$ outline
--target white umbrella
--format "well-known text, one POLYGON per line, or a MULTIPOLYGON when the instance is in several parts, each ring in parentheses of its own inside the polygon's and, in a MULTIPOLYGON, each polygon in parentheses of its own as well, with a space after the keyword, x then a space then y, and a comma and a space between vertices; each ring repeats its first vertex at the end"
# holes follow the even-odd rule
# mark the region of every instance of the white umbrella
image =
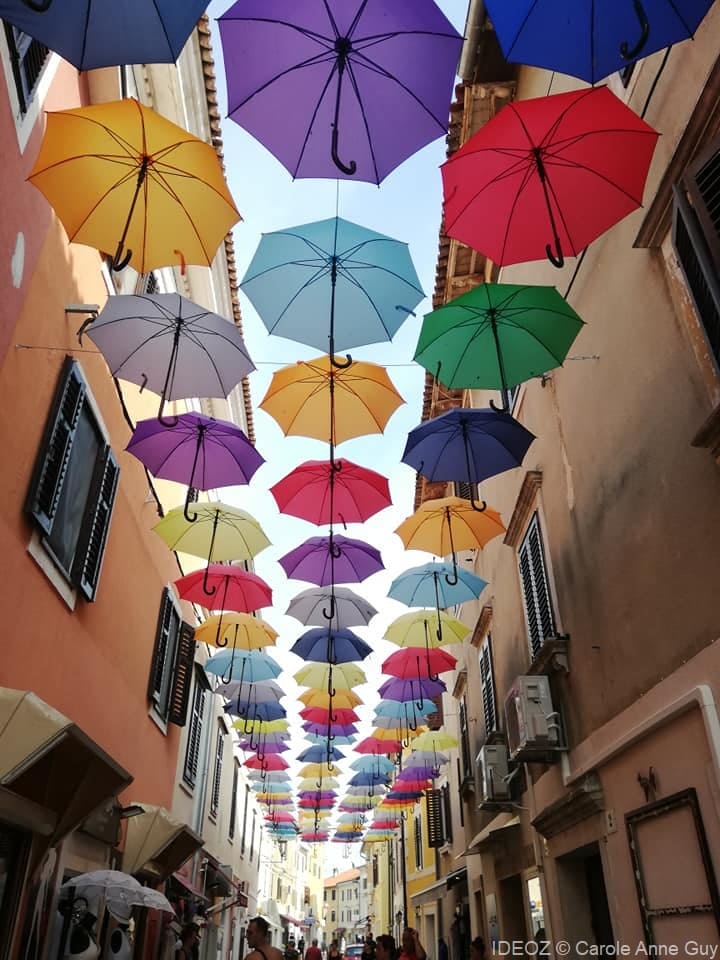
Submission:
POLYGON ((61 890, 66 891, 73 890, 75 895, 89 900, 98 897, 104 898, 107 909, 117 918, 127 919, 133 907, 138 906, 174 913, 172 906, 162 893, 142 885, 131 875, 119 871, 109 870, 99 870, 76 876, 62 885, 61 890))
POLYGON ((377 612, 374 606, 348 588, 336 586, 333 591, 330 587, 314 587, 301 592, 292 599, 286 613, 308 626, 327 626, 329 621, 323 611, 330 608, 332 595, 334 591, 335 617, 331 618, 336 629, 367 625, 377 612))

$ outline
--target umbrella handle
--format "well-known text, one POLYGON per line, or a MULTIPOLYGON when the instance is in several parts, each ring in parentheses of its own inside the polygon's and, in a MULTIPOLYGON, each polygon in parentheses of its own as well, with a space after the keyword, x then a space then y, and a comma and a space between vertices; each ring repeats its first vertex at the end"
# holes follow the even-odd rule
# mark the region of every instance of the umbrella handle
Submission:
POLYGON ((157 420, 164 428, 171 429, 178 425, 179 420, 178 416, 173 416, 169 418, 164 418, 163 413, 166 401, 164 393, 163 393, 158 411, 157 420))
POLYGON ((451 519, 449 507, 446 507, 446 513, 452 557, 453 569, 452 576, 445 575, 445 580, 448 585, 453 586, 458 584, 458 572, 456 556, 452 533, 451 519))
POLYGON ((470 499, 471 508, 477 512, 482 512, 486 509, 487 505, 485 501, 481 501, 481 507, 475 499, 475 491, 477 485, 473 483, 470 456, 470 443, 468 433, 467 423, 464 419, 462 422, 462 432, 469 485, 471 494, 470 499))
POLYGON ((545 250, 547 258, 553 266, 559 269, 563 267, 565 262, 560 239, 557 235, 552 239, 555 246, 554 251, 550 244, 546 244, 545 250))
POLYGON ((333 367, 337 369, 346 369, 350 367, 353 363, 353 359, 351 355, 346 354, 345 359, 341 361, 332 353, 330 355, 330 362, 333 367))
POLYGON ((132 257, 132 250, 127 248, 123 256, 124 241, 120 240, 111 262, 111 269, 115 272, 119 272, 125 269, 128 265, 132 257))
POLYGON ((627 42, 623 41, 620 46, 620 53, 623 59, 630 61, 637 58, 647 43, 650 31, 650 26, 646 12, 640 0, 633 0, 633 4, 641 29, 641 34, 639 39, 635 46, 630 49, 627 42))
POLYGON ((195 502, 195 489, 189 486, 187 493, 184 506, 183 515, 186 520, 191 523, 195 522, 197 519, 197 513, 190 513, 189 508, 190 504, 195 502))
POLYGON ((473 489, 471 489, 471 493, 470 504, 472 509, 477 512, 483 512, 487 509, 487 504, 485 500, 479 501, 475 499, 475 493, 473 489))
POLYGON ((496 405, 493 399, 490 399, 489 404, 492 409, 496 412, 501 413, 510 413, 510 409, 507 397, 507 393, 503 392, 502 397, 502 401, 500 405, 496 405))
MULTIPOLYGON (((210 588, 208 579, 209 571, 209 560, 208 562, 208 566, 206 566, 203 579, 203 592, 209 597, 214 595, 217 591, 216 585, 210 588)), ((195 514, 191 519, 185 512, 186 519, 194 521, 198 517, 195 514)))
POLYGON ((20 0, 24 5, 33 11, 41 13, 46 12, 50 7, 53 1, 54 0, 20 0))

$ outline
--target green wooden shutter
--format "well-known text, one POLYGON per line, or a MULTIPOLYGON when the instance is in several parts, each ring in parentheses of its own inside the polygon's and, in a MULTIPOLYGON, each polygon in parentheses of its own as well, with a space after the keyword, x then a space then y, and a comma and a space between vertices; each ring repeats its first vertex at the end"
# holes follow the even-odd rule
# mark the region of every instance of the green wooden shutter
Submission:
POLYGON ((119 474, 119 466, 110 447, 106 446, 99 457, 96 464, 88 498, 88 504, 80 533, 72 571, 72 581, 89 602, 95 599, 117 489, 119 474))
POLYGON ((177 652, 172 689, 169 701, 168 721, 179 726, 184 726, 186 722, 190 691, 193 676, 195 649, 194 630, 188 623, 181 622, 177 648, 177 652))
POLYGON ((25 507, 45 534, 50 534, 68 465, 77 426, 85 399, 87 388, 77 363, 70 357, 66 357, 61 372, 34 470, 25 507))
POLYGON ((161 690, 163 669, 168 642, 169 633, 171 628, 174 610, 172 599, 169 590, 165 588, 162 594, 148 684, 147 696, 150 701, 157 702, 161 690))

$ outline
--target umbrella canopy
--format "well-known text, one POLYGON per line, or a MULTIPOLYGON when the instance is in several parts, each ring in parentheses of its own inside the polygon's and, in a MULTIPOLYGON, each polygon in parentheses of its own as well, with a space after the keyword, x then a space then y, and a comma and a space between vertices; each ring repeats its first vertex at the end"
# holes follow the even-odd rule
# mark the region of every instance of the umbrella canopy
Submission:
POLYGON ((326 524, 363 522, 378 512, 391 505, 389 485, 387 478, 371 470, 341 458, 333 461, 310 461, 300 465, 270 489, 281 512, 295 516, 320 526, 326 524))
POLYGON ((208 659, 205 664, 205 670, 209 673, 223 677, 225 681, 236 680, 246 684, 264 680, 274 679, 278 677, 283 670, 274 659, 264 652, 257 650, 244 651, 244 650, 229 649, 222 650, 208 659))
POLYGON ((441 649, 431 649, 408 647, 397 651, 388 657, 383 663, 381 668, 383 673, 404 679, 438 679, 438 674, 455 669, 458 659, 441 649))
POLYGON ((268 772, 264 778, 258 770, 250 770, 247 774, 247 778, 258 786, 265 784, 280 784, 285 783, 289 788, 291 784, 287 773, 279 771, 268 772))
POLYGON ((54 51, 81 71, 103 67, 133 64, 174 63, 178 58, 188 38, 206 8, 206 0, 159 0, 150 4, 142 0, 88 0, 70 5, 59 0, 0 0, 0 17, 54 51))
POLYGON ((195 640, 210 645, 248 650, 260 649, 269 645, 274 645, 279 634, 263 620, 244 613, 224 613, 211 616, 195 629, 195 640))
POLYGON ((156 909, 174 914, 173 908, 165 896, 158 891, 143 886, 133 877, 123 872, 112 870, 98 870, 76 876, 62 885, 61 891, 73 891, 74 896, 89 899, 99 897, 103 897, 110 912, 126 919, 134 906, 138 906, 156 909))
POLYGON ((329 611, 331 600, 334 604, 334 616, 331 622, 333 628, 338 629, 367 625, 378 612, 374 606, 348 588, 343 587, 319 588, 313 587, 299 593, 290 602, 286 614, 309 626, 327 626, 329 620, 322 610, 329 611))
POLYGON ((387 772, 391 772, 395 769, 395 765, 389 760, 382 758, 358 757, 350 764, 351 769, 361 771, 374 770, 387 772))
POLYGON ((313 777, 317 779, 328 778, 335 772, 335 768, 326 762, 307 762, 300 770, 298 775, 302 778, 311 778, 313 777))
MULTIPOLYGON (((330 534, 326 537, 312 537, 296 548, 280 558, 279 562, 288 577, 307 581, 323 586, 339 583, 361 582, 384 568, 380 552, 368 543, 339 535, 330 534)), ((331 593, 331 603, 326 615, 328 622, 334 618, 331 593)))
POLYGON ((297 759, 302 762, 314 762, 335 761, 344 759, 345 755, 339 750, 329 745, 314 745, 307 748, 297 755, 297 759))
MULTIPOLYGON (((259 722, 269 723, 279 720, 283 720, 287 715, 286 709, 276 701, 267 700, 259 703, 249 700, 247 694, 237 697, 223 708, 225 713, 242 718, 240 722, 235 724, 236 728, 247 734, 254 732, 254 723, 259 722)), ((251 685, 245 683, 245 690, 251 685)))
POLYGON ((304 361, 284 367, 274 373, 269 387, 259 407, 275 419, 285 434, 327 441, 337 444, 354 437, 382 433, 392 414, 405 402, 395 388, 385 368, 373 363, 354 361, 348 368, 337 369, 327 355, 310 361, 304 361))
POLYGON ((382 699, 400 701, 407 704, 414 701, 422 702, 426 699, 430 699, 447 690, 445 683, 439 680, 435 681, 427 679, 419 680, 406 680, 398 678, 391 678, 383 683, 378 690, 382 699))
POLYGON ((272 589, 260 576, 245 570, 241 567, 228 564, 211 563, 206 569, 194 571, 175 581, 175 586, 180 598, 205 607, 208 603, 208 595, 205 591, 205 585, 211 591, 210 595, 214 596, 215 609, 250 613, 262 608, 272 605, 272 589))
POLYGON ((385 785, 388 781, 386 773, 377 773, 373 771, 361 771, 352 776, 347 784, 351 787, 367 786, 381 784, 385 785))
POLYGON ((457 568, 458 582, 451 586, 447 581, 452 578, 452 564, 433 562, 409 569, 392 581, 388 596, 411 607, 425 607, 433 605, 439 610, 444 610, 479 597, 488 583, 461 566, 457 568))
POLYGON ((219 20, 228 88, 229 115, 273 153, 294 178, 352 178, 378 184, 396 167, 422 147, 447 133, 447 116, 462 40, 433 0, 397 0, 390 6, 358 0, 327 0, 322 4, 304 0, 289 5, 283 0, 238 0, 219 20))
MULTIPOLYGON (((164 541, 170 549, 200 557, 207 557, 209 562, 216 560, 249 560, 269 546, 270 542, 257 521, 246 512, 219 502, 193 504, 194 521, 190 522, 184 517, 184 507, 172 508, 153 529, 164 541)), ((207 587, 206 592, 214 593, 207 587)))
MULTIPOLYGON (((107 253, 114 252, 113 267, 120 270, 129 263, 141 274, 180 262, 210 266, 220 243, 240 217, 229 193, 215 147, 199 139, 132 98, 47 114, 47 127, 37 159, 28 179, 47 197, 65 228, 70 241, 85 244, 107 253)), ((193 396, 217 396, 199 391, 193 396)))
POLYGON ((457 739, 442 731, 427 731, 416 738, 413 745, 416 750, 421 751, 433 750, 434 751, 440 751, 457 747, 459 743, 457 739))
POLYGON ((300 711, 300 717, 305 721, 319 723, 326 726, 330 723, 336 723, 341 725, 345 725, 357 722, 360 718, 354 710, 342 708, 333 708, 332 711, 326 708, 316 707, 307 707, 300 711))
POLYGON ((366 683, 367 677, 361 668, 351 663, 340 664, 331 666, 319 663, 315 663, 304 667, 294 674, 294 678, 299 685, 313 688, 317 690, 333 689, 338 690, 351 690, 355 687, 366 683))
POLYGON ((531 443, 535 439, 534 435, 508 413, 489 409, 455 408, 435 418, 426 421, 410 432, 402 460, 431 481, 451 481, 478 484, 484 480, 520 466, 531 443))
MULTIPOLYGON (((331 630, 327 628, 314 628, 304 633, 295 643, 290 651, 305 660, 320 663, 339 664, 364 660, 372 652, 372 648, 358 636, 349 630, 331 630)), ((333 708, 333 715, 337 712, 333 708)))
MULTIPOLYGON (((249 685, 234 680, 218 685, 213 692, 228 699, 233 699, 237 701, 238 697, 243 697, 245 701, 258 703, 269 702, 277 702, 285 695, 281 686, 274 680, 259 681, 249 685)), ((266 725, 260 728, 265 733, 283 733, 287 735, 287 724, 271 729, 266 725)))
POLYGON ((281 741, 276 741, 262 742, 258 744, 245 740, 239 740, 238 745, 239 749, 245 752, 256 752, 261 759, 268 755, 274 755, 289 751, 291 746, 281 741))
POLYGON ((289 228, 264 235, 241 284, 270 333, 304 343, 334 356, 336 350, 390 340, 424 296, 406 244, 335 216, 331 219, 289 228))
POLYGON ((422 719, 412 715, 411 710, 408 718, 386 716, 373 718, 373 722, 377 730, 394 731, 396 738, 400 738, 407 739, 415 729, 426 729, 418 724, 422 724, 422 719))
POLYGON ((311 736, 319 736, 325 739, 336 739, 342 737, 349 737, 357 733, 357 728, 354 724, 326 723, 319 723, 310 721, 306 721, 301 725, 306 734, 306 740, 311 736))
POLYGON ((407 719, 408 716, 423 717, 437 712, 437 704, 430 699, 426 699, 418 703, 414 701, 410 702, 405 702, 398 700, 385 699, 378 702, 375 708, 375 718, 388 718, 392 719, 396 718, 407 719))
POLYGON ((584 323, 554 287, 504 284, 482 284, 425 316, 414 358, 450 388, 481 388, 506 390, 511 387, 561 365, 584 323))
POLYGON ((478 250, 499 265, 538 260, 547 256, 555 266, 563 266, 565 254, 575 255, 620 220, 642 205, 644 187, 658 134, 604 86, 508 104, 442 166, 446 234, 478 250))
POLYGON ((445 754, 432 750, 422 749, 416 746, 416 740, 412 747, 408 762, 408 766, 421 765, 428 763, 433 764, 435 768, 441 765, 448 763, 450 758, 445 754))
POLYGON ((326 707, 331 710, 335 705, 341 708, 352 708, 363 703, 362 699, 352 690, 342 690, 329 692, 326 690, 310 690, 299 695, 298 700, 308 707, 326 707))
POLYGON ((250 757, 242 764, 249 769, 255 769, 265 771, 280 771, 288 769, 289 765, 285 759, 276 755, 271 755, 261 759, 257 756, 250 757))
POLYGON ((366 737, 355 746, 355 752, 362 754, 373 754, 386 755, 398 753, 402 751, 402 744, 396 740, 381 740, 375 737, 366 737))
POLYGON ((470 628, 460 621, 441 611, 431 610, 419 610, 404 614, 394 620, 385 631, 384 638, 401 647, 434 647, 444 644, 459 643, 468 635, 470 628))
POLYGON ((601 6, 590 0, 523 0, 510 4, 502 0, 487 0, 488 12, 506 57, 511 62, 536 66, 580 78, 592 84, 617 71, 622 71, 633 61, 693 36, 712 4, 710 0, 686 0, 681 4, 671 0, 637 0, 633 3, 622 0, 604 0, 601 6))
POLYGON ((351 735, 344 735, 337 733, 332 733, 329 737, 326 730, 322 733, 306 733, 304 739, 313 745, 318 744, 325 744, 329 742, 336 746, 351 746, 355 741, 357 736, 351 735))
POLYGON ((339 781, 335 778, 329 777, 322 780, 322 788, 317 787, 318 782, 316 778, 305 778, 300 780, 297 787, 298 791, 312 791, 318 789, 333 790, 339 788, 339 781))
POLYGON ((255 369, 238 328, 233 323, 175 293, 113 296, 88 328, 88 335, 101 351, 113 376, 148 388, 161 396, 160 412, 161 426, 178 426, 181 418, 161 419, 165 401, 198 397, 225 398, 240 381, 255 369))

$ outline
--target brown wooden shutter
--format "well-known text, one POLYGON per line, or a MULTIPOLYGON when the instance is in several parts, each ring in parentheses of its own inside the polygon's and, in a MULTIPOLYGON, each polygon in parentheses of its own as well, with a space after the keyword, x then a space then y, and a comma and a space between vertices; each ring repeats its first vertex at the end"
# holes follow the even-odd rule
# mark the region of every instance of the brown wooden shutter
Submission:
POLYGON ((438 694, 431 698, 433 703, 436 705, 436 710, 434 713, 427 715, 425 722, 430 730, 438 730, 444 725, 444 718, 442 694, 438 694))
POLYGON ((36 462, 25 507, 46 535, 50 533, 66 474, 71 452, 87 389, 78 365, 70 356, 65 358, 36 462))
POLYGON ((688 194, 703 231, 716 271, 720 270, 720 140, 716 140, 697 159, 689 168, 684 178, 688 194))
POLYGON ((98 458, 91 483, 86 512, 80 532, 72 572, 72 581, 89 602, 95 599, 119 479, 119 466, 110 447, 106 446, 98 458))
POLYGON ((452 844, 453 835, 452 822, 452 815, 450 797, 450 788, 448 784, 444 784, 442 788, 441 787, 445 841, 452 844))
POLYGON ((149 700, 154 701, 158 692, 159 692, 168 638, 173 612, 173 603, 169 590, 165 588, 162 594, 152 658, 149 675, 147 696, 149 700))
POLYGON ((195 651, 194 628, 184 622, 181 622, 177 647, 177 651, 172 690, 169 702, 168 722, 180 726, 185 726, 192 681, 195 651))
POLYGON ((426 811, 428 827, 428 846, 432 848, 437 848, 441 847, 445 844, 445 840, 443 828, 443 817, 442 794, 440 789, 429 789, 425 791, 426 807, 426 811))

